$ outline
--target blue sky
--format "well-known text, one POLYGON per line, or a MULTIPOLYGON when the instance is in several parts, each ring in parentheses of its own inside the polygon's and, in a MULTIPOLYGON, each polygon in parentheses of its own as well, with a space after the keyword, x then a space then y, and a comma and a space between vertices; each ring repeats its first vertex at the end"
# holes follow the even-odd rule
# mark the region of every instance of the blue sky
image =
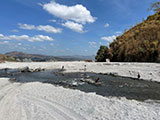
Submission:
POLYGON ((147 10, 150 6, 151 3, 158 1, 159 0, 53 0, 1 0, 0 5, 0 53, 4 53, 12 51, 19 51, 31 53, 35 53, 51 55, 59 56, 64 55, 95 55, 100 45, 107 45, 115 39, 117 35, 121 35, 125 29, 128 29, 138 23, 147 18, 147 16, 153 14, 153 12, 147 10))

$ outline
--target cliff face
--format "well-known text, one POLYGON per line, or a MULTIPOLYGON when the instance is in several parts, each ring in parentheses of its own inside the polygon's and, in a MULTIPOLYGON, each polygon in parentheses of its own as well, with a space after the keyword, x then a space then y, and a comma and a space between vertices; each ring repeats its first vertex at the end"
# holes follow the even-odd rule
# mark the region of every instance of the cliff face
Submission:
POLYGON ((111 61, 133 62, 160 62, 160 12, 148 17, 147 20, 146 20, 139 24, 127 31, 122 35, 116 38, 110 45, 110 51, 112 54, 111 61))

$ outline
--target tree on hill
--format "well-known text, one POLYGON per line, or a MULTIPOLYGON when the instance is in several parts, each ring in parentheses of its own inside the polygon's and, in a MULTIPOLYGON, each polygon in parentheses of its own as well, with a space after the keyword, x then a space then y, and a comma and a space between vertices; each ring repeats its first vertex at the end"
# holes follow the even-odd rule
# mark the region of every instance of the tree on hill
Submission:
POLYGON ((100 46, 100 49, 99 49, 95 58, 97 62, 105 62, 107 58, 110 59, 112 55, 108 47, 104 46, 100 46))
POLYGON ((158 13, 157 11, 154 15, 150 16, 145 20, 141 23, 136 25, 136 26, 125 32, 120 36, 119 36, 110 44, 109 48, 105 47, 106 46, 100 47, 100 48, 97 53, 96 60, 100 62, 104 62, 106 60, 104 59, 110 58, 111 61, 116 62, 160 62, 160 10, 158 13))
POLYGON ((158 2, 152 3, 150 9, 156 12, 160 12, 160 1, 158 2))

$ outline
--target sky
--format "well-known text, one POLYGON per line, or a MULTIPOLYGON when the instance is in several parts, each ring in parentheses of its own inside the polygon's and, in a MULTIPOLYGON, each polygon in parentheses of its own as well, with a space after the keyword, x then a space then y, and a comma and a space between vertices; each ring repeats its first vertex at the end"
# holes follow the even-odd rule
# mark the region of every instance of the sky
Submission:
POLYGON ((78 55, 96 55, 97 50, 99 49, 100 45, 108 46, 117 36, 123 34, 124 31, 139 23, 148 16, 153 14, 153 12, 147 10, 153 2, 159 1, 157 0, 1 0, 0 3, 0 53, 4 53, 14 51, 19 51, 23 52, 41 54, 57 56, 78 55))

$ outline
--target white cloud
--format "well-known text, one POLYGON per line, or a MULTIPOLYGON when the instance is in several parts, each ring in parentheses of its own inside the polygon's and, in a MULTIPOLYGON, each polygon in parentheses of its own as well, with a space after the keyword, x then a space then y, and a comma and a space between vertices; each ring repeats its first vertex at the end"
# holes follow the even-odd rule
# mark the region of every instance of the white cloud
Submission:
POLYGON ((5 41, 2 43, 9 43, 9 41, 5 41))
POLYGON ((68 51, 70 51, 70 49, 68 48, 65 49, 68 51))
POLYGON ((95 22, 96 18, 91 16, 91 14, 89 10, 87 10, 87 8, 80 4, 74 5, 76 6, 72 6, 62 5, 57 3, 53 1, 52 2, 42 5, 43 9, 50 13, 51 14, 62 19, 67 20, 72 20, 79 23, 85 24, 86 22, 91 23, 95 22))
POLYGON ((51 46, 54 46, 54 43, 50 43, 51 46))
POLYGON ((97 47, 97 43, 93 41, 94 42, 88 42, 88 44, 89 44, 91 48, 96 48, 97 47))
POLYGON ((118 34, 121 34, 123 32, 120 31, 118 31, 114 33, 118 34))
POLYGON ((23 43, 18 43, 19 46, 23 45, 21 44, 23 43))
POLYGON ((54 41, 54 39, 48 36, 38 35, 34 35, 36 36, 31 37, 27 35, 23 35, 19 36, 15 35, 5 36, 2 34, 0 34, 0 40, 16 40, 21 41, 26 40, 32 42, 36 42, 36 41, 40 42, 47 41, 54 41))
POLYGON ((32 30, 37 28, 33 25, 23 24, 19 23, 18 26, 19 24, 19 28, 23 29, 32 30))
POLYGON ((3 34, 0 34, 0 38, 4 36, 3 34))
POLYGON ((41 35, 38 35, 31 37, 30 40, 27 40, 32 42, 37 41, 41 41, 39 42, 48 41, 54 41, 54 39, 48 36, 41 35))
POLYGON ((10 30, 13 32, 20 32, 16 29, 12 29, 14 30, 10 30))
POLYGON ((106 28, 110 26, 107 22, 104 26, 105 28, 106 26, 106 28))
POLYGON ((4 41, 0 42, 1 45, 5 45, 9 43, 9 41, 4 41))
POLYGON ((48 25, 41 25, 37 26, 33 25, 23 24, 19 23, 18 26, 19 24, 19 28, 29 30, 33 30, 44 31, 48 33, 60 33, 63 31, 59 28, 56 28, 52 26, 48 25))
POLYGON ((94 42, 87 42, 91 45, 96 45, 98 43, 94 42))
POLYGON ((84 52, 88 52, 88 50, 84 50, 84 52))
POLYGON ((53 23, 57 22, 54 18, 53 20, 49 20, 49 22, 53 22, 53 23))
POLYGON ((101 40, 104 40, 108 42, 113 42, 114 38, 115 40, 117 36, 115 35, 111 36, 107 36, 101 37, 101 40))
POLYGON ((55 28, 49 25, 44 26, 40 25, 35 28, 40 31, 44 31, 50 33, 61 33, 62 30, 59 28, 55 28))
POLYGON ((85 32, 83 29, 83 25, 81 24, 70 21, 66 21, 68 22, 62 23, 62 25, 76 32, 81 32, 79 33, 85 32))

